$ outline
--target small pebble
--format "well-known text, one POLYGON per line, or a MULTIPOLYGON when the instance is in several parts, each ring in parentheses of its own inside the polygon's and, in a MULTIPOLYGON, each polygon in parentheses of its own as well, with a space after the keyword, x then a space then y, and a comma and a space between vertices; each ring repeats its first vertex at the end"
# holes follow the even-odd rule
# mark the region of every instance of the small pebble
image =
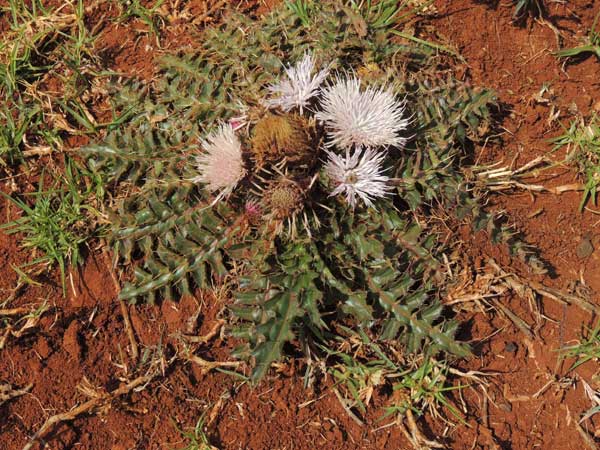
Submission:
POLYGON ((515 342, 507 342, 505 345, 505 351, 511 353, 516 353, 516 352, 518 348, 515 342))
POLYGON ((583 237, 578 245, 576 250, 576 254, 578 258, 583 259, 588 257, 594 252, 594 248, 592 243, 590 239, 586 237, 583 237))

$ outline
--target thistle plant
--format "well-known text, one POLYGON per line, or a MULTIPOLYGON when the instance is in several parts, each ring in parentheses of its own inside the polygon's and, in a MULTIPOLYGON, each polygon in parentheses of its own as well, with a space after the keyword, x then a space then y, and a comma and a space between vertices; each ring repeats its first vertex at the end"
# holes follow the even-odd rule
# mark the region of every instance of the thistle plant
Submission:
MULTIPOLYGON (((446 278, 442 256, 447 249, 447 227, 439 225, 440 209, 459 220, 471 217, 477 228, 495 227, 472 193, 459 166, 467 148, 484 137, 489 123, 489 105, 494 101, 491 91, 471 88, 447 74, 440 76, 438 57, 428 45, 394 43, 392 26, 381 20, 382 11, 365 2, 352 8, 336 2, 307 2, 299 18, 298 2, 285 4, 258 22, 232 12, 221 26, 205 30, 202 47, 196 54, 164 58, 162 76, 151 86, 133 83, 114 91, 115 110, 128 111, 128 121, 108 134, 105 140, 85 149, 89 164, 119 196, 112 213, 111 239, 117 260, 130 276, 119 295, 125 300, 153 302, 207 289, 232 274, 231 333, 243 342, 234 354, 253 363, 252 380, 257 381, 292 347, 323 355, 323 347, 337 353, 337 336, 360 333, 392 357, 417 353, 467 356, 469 349, 454 338, 458 327, 441 303, 446 278), (365 26, 357 27, 359 13, 365 26)), ((515 246, 515 251, 526 256, 528 248, 515 246)))

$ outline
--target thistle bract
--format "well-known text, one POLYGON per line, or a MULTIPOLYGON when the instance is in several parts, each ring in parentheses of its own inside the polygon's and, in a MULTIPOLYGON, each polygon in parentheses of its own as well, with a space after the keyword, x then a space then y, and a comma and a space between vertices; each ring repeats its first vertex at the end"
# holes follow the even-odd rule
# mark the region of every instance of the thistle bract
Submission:
POLYGON ((254 158, 258 165, 262 165, 267 161, 276 161, 281 158, 286 157, 291 160, 295 160, 317 155, 315 149, 311 148, 311 127, 305 118, 301 116, 288 114, 278 115, 267 113, 256 123, 252 131, 251 148, 254 158))

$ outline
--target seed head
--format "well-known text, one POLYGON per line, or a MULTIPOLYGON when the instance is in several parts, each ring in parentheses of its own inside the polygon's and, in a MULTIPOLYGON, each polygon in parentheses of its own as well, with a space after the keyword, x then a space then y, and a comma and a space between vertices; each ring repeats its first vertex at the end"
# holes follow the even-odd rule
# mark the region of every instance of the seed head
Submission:
POLYGON ((318 89, 329 73, 329 68, 321 70, 314 75, 315 67, 313 56, 309 53, 305 53, 303 59, 295 66, 289 66, 285 69, 286 75, 283 79, 269 87, 269 91, 277 97, 268 99, 264 103, 269 107, 278 107, 285 112, 287 112, 297 107, 303 113, 303 108, 308 105, 308 101, 318 93, 318 89))
POLYGON ((372 200, 389 194, 391 187, 387 183, 389 178, 382 174, 382 164, 386 154, 369 148, 363 150, 357 148, 351 156, 350 150, 346 150, 346 156, 341 156, 331 151, 327 151, 328 159, 325 166, 326 173, 335 186, 330 196, 344 194, 347 202, 353 209, 356 205, 358 196, 368 207, 372 206, 372 200))
POLYGON ((305 184, 307 180, 301 180, 297 181, 288 177, 286 174, 281 174, 278 178, 271 180, 264 188, 262 192, 262 200, 261 205, 265 212, 263 222, 265 226, 263 229, 264 234, 272 238, 276 236, 285 236, 293 240, 297 236, 298 230, 297 225, 302 224, 310 237, 310 231, 308 221, 306 214, 306 201, 309 187, 305 184))
POLYGON ((409 123, 409 119, 403 119, 405 107, 403 101, 398 101, 391 90, 384 88, 367 88, 361 92, 359 79, 355 77, 344 79, 338 78, 334 84, 323 91, 322 111, 316 113, 316 117, 325 124, 330 140, 327 145, 349 149, 353 147, 403 146, 406 139, 398 136, 399 132, 406 129, 409 123))
POLYGON ((252 141, 252 151, 259 164, 266 160, 276 160, 284 156, 293 161, 300 159, 313 153, 311 150, 311 139, 308 121, 303 116, 292 114, 277 115, 271 114, 267 114, 257 122, 253 130, 252 141))
POLYGON ((298 183, 290 179, 281 176, 279 179, 273 181, 269 187, 265 190, 263 200, 271 218, 278 220, 290 218, 302 210, 304 206, 305 193, 298 183))
POLYGON ((228 124, 222 124, 219 128, 208 135, 205 140, 202 140, 202 145, 204 152, 196 157, 196 162, 199 175, 192 181, 205 184, 211 192, 215 192, 219 191, 219 198, 229 194, 246 173, 242 156, 241 144, 232 127, 228 124))

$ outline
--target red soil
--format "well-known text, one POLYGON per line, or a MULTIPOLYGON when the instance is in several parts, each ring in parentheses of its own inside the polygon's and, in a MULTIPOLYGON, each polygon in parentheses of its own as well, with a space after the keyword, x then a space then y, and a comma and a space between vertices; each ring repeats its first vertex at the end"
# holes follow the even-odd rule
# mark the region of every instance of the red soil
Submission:
MULTIPOLYGON (((378 421, 388 400, 384 393, 376 393, 364 426, 359 426, 346 413, 333 393, 331 379, 314 389, 304 389, 301 368, 283 365, 280 372, 253 389, 220 372, 203 373, 196 364, 175 363, 145 389, 132 393, 98 411, 61 424, 44 438, 48 449, 177 449, 186 445, 178 429, 190 430, 205 411, 210 442, 220 449, 400 449, 411 448, 398 427, 381 427, 391 420, 378 421)), ((595 362, 584 365, 569 373, 570 361, 561 362, 557 350, 578 337, 583 327, 595 325, 592 317, 578 308, 543 299, 540 306, 547 319, 538 323, 527 300, 506 294, 499 300, 536 330, 536 338, 526 338, 511 322, 497 315, 463 311, 467 335, 475 344, 476 357, 464 362, 462 369, 495 372, 488 380, 488 401, 480 388, 463 390, 468 425, 446 426, 438 420, 421 424, 426 435, 453 449, 578 449, 586 447, 576 422, 592 404, 583 392, 582 379, 594 386, 595 362)), ((21 449, 49 416, 64 412, 90 399, 77 388, 85 378, 97 390, 111 392, 130 377, 134 364, 109 267, 103 255, 93 252, 84 266, 71 274, 67 298, 63 298, 58 275, 17 294, 10 307, 47 303, 50 307, 32 333, 10 340, 0 354, 0 382, 22 387, 34 383, 30 393, 0 405, 0 449, 21 449)), ((478 150, 480 162, 525 163, 551 149, 547 139, 560 133, 558 122, 547 123, 550 107, 533 99, 544 83, 549 83, 555 94, 555 107, 561 110, 559 121, 568 122, 576 109, 585 116, 600 108, 600 61, 594 57, 566 67, 550 53, 558 47, 555 31, 548 24, 530 21, 522 29, 511 22, 512 5, 502 4, 495 9, 471 0, 436 0, 438 14, 423 31, 435 30, 438 38, 457 47, 467 62, 459 71, 474 84, 495 88, 504 112, 502 141, 478 150)), ((581 193, 535 194, 517 192, 494 197, 491 210, 505 210, 511 221, 554 268, 548 276, 534 275, 499 247, 490 246, 484 233, 473 236, 465 230, 466 260, 476 269, 492 256, 504 269, 560 289, 568 289, 575 281, 584 282, 593 302, 600 289, 600 264, 598 251, 580 258, 577 250, 584 238, 599 246, 596 214, 577 212, 581 193)), ((164 51, 195 45, 195 34, 204 24, 191 24, 188 16, 175 17, 168 7, 165 11, 165 32, 159 42, 135 20, 101 27, 97 48, 111 69, 150 80, 156 68, 152 58, 164 51)), ((128 307, 133 329, 141 350, 162 348, 166 361, 180 345, 177 332, 204 335, 217 325, 223 305, 219 299, 197 297, 160 305, 128 307)), ((589 29, 600 6, 597 0, 574 0, 565 5, 551 3, 549 19, 571 45, 589 29)), ((18 280, 12 268, 31 259, 14 238, 0 233, 0 292, 7 298, 18 280)), ((218 335, 197 354, 210 361, 227 359, 228 345, 218 335)), ((574 171, 564 168, 544 174, 543 184, 554 186, 574 182, 574 171)), ((111 3, 102 4, 89 20, 97 24, 116 14, 111 3)), ((206 13, 208 1, 189 0, 187 11, 194 18, 206 13)), ((15 208, 1 200, 0 214, 5 221, 15 218, 15 208)), ((580 425, 593 437, 598 422, 591 419, 580 425)), ((2 190, 11 191, 10 181, 3 181, 2 190)), ((206 21, 216 20, 217 13, 206 15, 206 21)), ((27 182, 18 180, 18 188, 27 188, 27 182)), ((72 146, 85 143, 73 139, 72 146)))

